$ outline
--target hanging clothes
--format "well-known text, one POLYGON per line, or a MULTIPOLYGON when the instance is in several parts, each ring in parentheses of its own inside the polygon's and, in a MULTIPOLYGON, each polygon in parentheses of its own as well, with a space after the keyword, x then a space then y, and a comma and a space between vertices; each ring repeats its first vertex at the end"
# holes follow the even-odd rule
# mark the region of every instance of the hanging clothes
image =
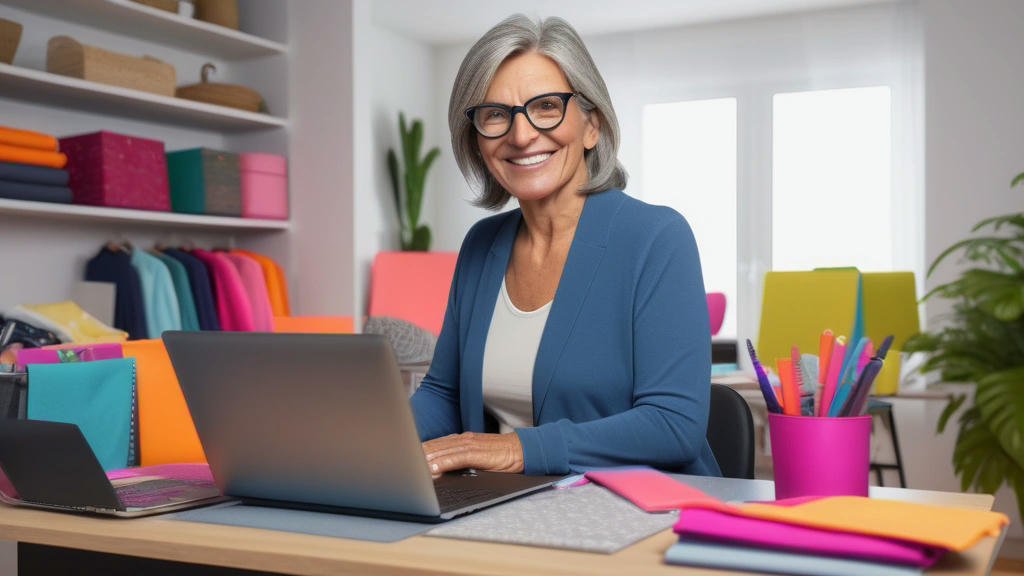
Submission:
POLYGON ((86 263, 85 280, 89 281, 106 282, 115 284, 115 299, 114 326, 128 333, 130 340, 149 338, 140 278, 131 264, 131 257, 122 249, 113 250, 111 246, 104 246, 99 253, 86 263))
POLYGON ((195 306, 199 326, 201 330, 221 330, 221 325, 215 302, 212 283, 206 265, 200 259, 182 250, 168 248, 163 250, 163 254, 172 257, 184 266, 188 276, 189 284, 195 306))
POLYGON ((174 258, 158 251, 152 251, 151 254, 159 259, 167 268, 170 274, 179 306, 181 326, 182 330, 191 331, 200 330, 200 326, 189 280, 187 271, 184 265, 174 258))
POLYGON ((273 313, 268 295, 266 283, 262 269, 258 263, 250 257, 242 254, 230 252, 218 252, 230 261, 237 269, 243 285, 249 298, 252 314, 254 331, 273 332, 273 313))
POLYGON ((175 289, 167 266, 158 258, 141 249, 133 249, 131 255, 131 264, 139 275, 147 321, 147 329, 151 338, 159 338, 162 333, 167 330, 181 330, 181 314, 175 289))
POLYGON ((250 251, 234 249, 229 252, 245 255, 255 260, 262 268, 273 315, 278 316, 290 316, 290 311, 287 282, 283 269, 272 259, 262 254, 250 251))
POLYGON ((212 279, 218 314, 223 330, 232 331, 253 331, 254 327, 251 304, 243 283, 237 269, 224 255, 194 248, 191 253, 198 258, 205 264, 212 279))

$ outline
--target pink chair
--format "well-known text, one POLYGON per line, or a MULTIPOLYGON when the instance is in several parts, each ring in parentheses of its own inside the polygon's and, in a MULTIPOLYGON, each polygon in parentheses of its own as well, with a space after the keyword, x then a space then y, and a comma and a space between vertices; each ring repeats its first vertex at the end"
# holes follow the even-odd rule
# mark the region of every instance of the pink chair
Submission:
POLYGON ((368 316, 398 317, 432 332, 436 337, 440 333, 458 253, 450 252, 382 252, 377 254, 372 266, 368 316))
POLYGON ((726 307, 726 297, 724 293, 718 292, 708 292, 706 296, 709 312, 712 336, 717 335, 721 328, 723 323, 726 307))

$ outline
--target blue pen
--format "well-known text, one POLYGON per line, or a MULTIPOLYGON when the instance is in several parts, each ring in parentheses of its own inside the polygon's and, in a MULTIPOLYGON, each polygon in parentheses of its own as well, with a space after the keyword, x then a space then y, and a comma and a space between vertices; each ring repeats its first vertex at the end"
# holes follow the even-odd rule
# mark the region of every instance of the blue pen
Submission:
POLYGON ((839 416, 857 416, 861 415, 867 403, 867 399, 869 391, 883 364, 883 360, 876 356, 872 358, 861 373, 853 393, 841 409, 839 416))
POLYGON ((868 337, 862 337, 854 348, 848 350, 852 350, 852 353, 847 354, 847 361, 838 386, 835 392, 827 417, 837 417, 844 406, 844 402, 849 396, 857 378, 856 370, 857 364, 856 359, 860 357, 864 348, 870 340, 868 337))
POLYGON ((779 404, 766 373, 758 360, 756 353, 750 339, 746 339, 746 343, 755 371, 762 394, 764 397, 768 410, 773 413, 782 413, 782 409, 779 404))

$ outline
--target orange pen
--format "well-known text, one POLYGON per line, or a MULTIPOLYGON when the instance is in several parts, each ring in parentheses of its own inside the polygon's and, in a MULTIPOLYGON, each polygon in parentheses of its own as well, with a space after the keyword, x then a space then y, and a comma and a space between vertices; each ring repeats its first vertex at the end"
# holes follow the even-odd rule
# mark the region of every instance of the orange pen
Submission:
POLYGON ((819 386, 823 386, 826 380, 827 372, 830 361, 834 341, 833 332, 829 329, 825 329, 821 335, 819 349, 819 365, 818 382, 819 386))
POLYGON ((776 358, 776 365, 781 382, 783 402, 783 413, 789 415, 800 416, 801 410, 800 398, 791 358, 776 358))

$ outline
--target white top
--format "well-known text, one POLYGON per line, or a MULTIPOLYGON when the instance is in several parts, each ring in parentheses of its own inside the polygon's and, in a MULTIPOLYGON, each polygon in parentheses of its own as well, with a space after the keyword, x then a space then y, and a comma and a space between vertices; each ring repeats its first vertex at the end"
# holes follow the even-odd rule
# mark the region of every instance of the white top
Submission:
POLYGON ((509 299, 504 278, 496 302, 485 345, 482 373, 482 388, 484 408, 498 420, 501 433, 512 432, 514 428, 533 427, 532 386, 534 365, 541 338, 551 305, 550 301, 538 309, 531 311, 521 311, 509 299))

